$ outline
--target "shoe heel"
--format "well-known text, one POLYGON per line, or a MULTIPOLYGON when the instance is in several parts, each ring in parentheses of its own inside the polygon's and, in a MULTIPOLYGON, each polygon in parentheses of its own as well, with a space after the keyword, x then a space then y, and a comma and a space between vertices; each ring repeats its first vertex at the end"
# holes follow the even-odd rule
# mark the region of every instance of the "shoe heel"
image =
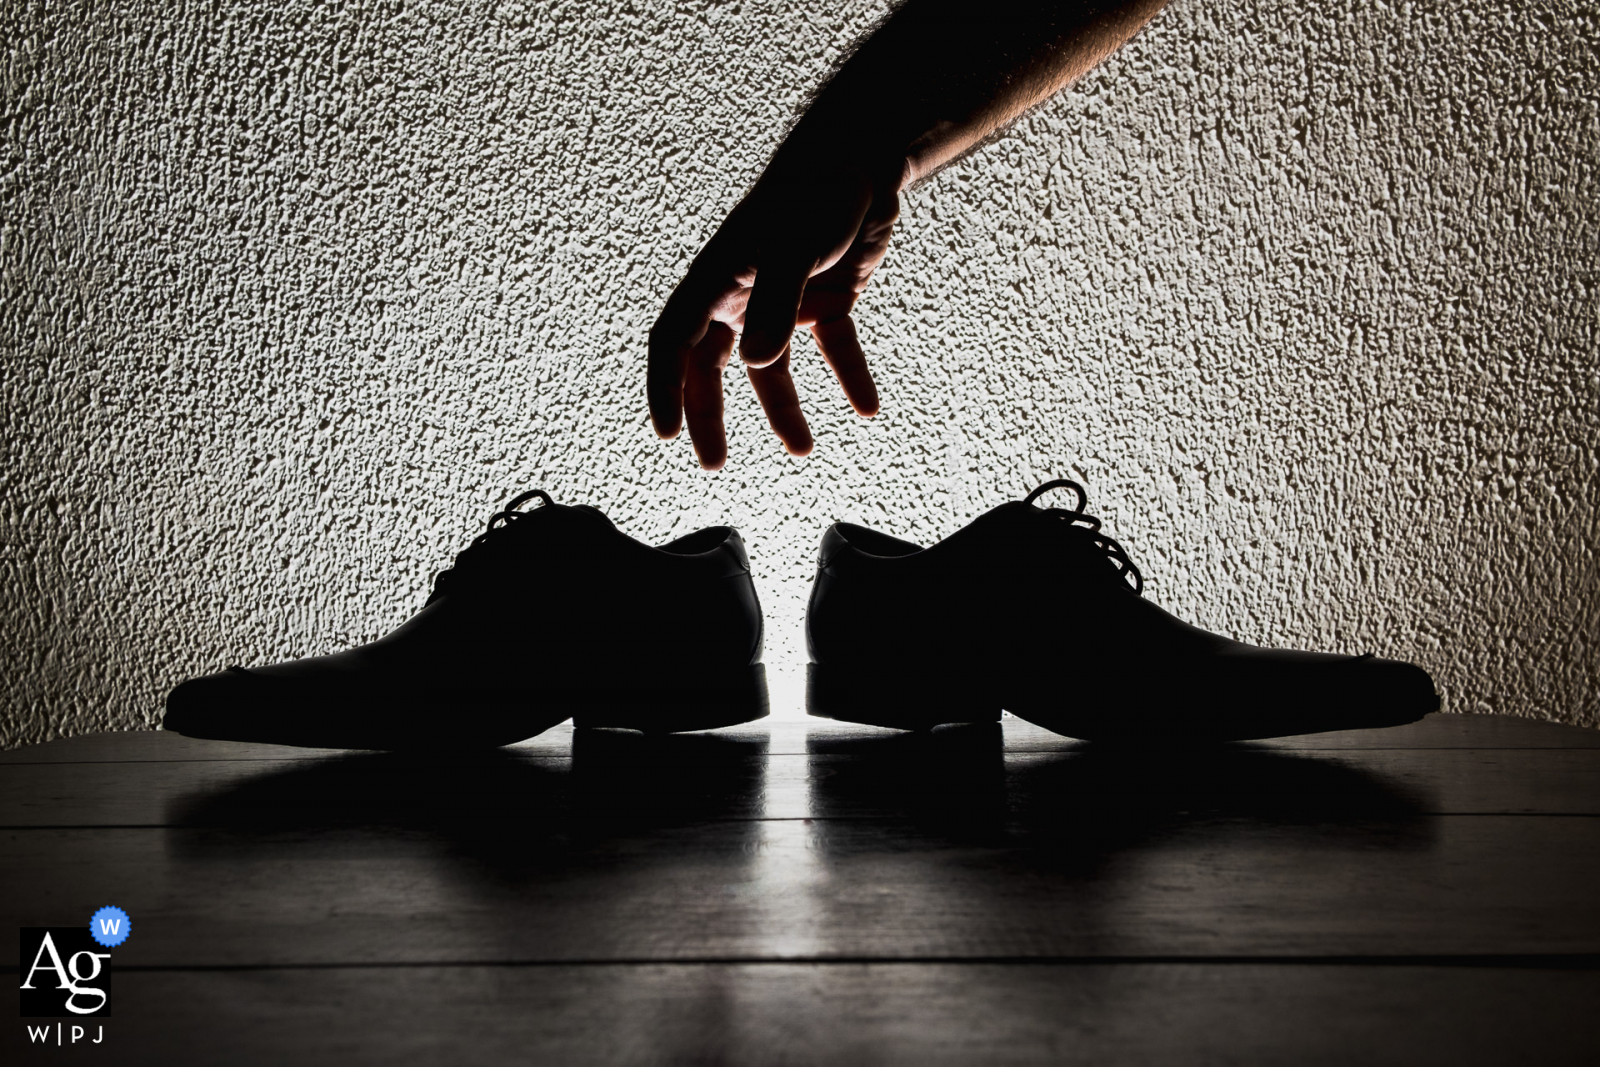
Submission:
POLYGON ((641 670, 634 677, 609 679, 580 686, 575 696, 573 722, 576 728, 621 728, 653 733, 673 733, 714 729, 758 720, 769 715, 769 698, 764 663, 747 666, 675 676, 641 670))
POLYGON ((928 730, 940 725, 999 722, 1001 709, 997 699, 984 699, 980 685, 932 665, 889 667, 811 663, 807 669, 807 711, 811 716, 905 730, 928 730))

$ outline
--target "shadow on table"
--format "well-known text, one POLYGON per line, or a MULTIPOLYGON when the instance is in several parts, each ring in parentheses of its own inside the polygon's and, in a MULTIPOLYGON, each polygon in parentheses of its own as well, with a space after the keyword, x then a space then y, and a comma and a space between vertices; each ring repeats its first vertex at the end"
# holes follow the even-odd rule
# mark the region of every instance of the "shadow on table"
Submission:
MULTIPOLYGON (((1085 745, 1050 752, 1006 752, 1000 730, 992 726, 907 734, 817 730, 804 755, 770 756, 761 734, 653 737, 621 732, 579 732, 570 754, 502 751, 475 756, 361 755, 307 761, 194 793, 173 803, 170 820, 189 829, 162 835, 170 861, 208 895, 273 910, 289 939, 303 930, 336 931, 347 956, 387 959, 398 931, 467 959, 643 959, 905 954, 1022 956, 1215 948, 1218 928, 1246 945, 1261 922, 1280 935, 1296 910, 1328 908, 1347 883, 1431 846, 1427 797, 1366 767, 1240 745, 1188 751, 1141 751, 1085 745)), ((265 953, 312 959, 313 950, 297 942, 265 953)), ((210 937, 233 938, 232 926, 218 925, 210 937)))
POLYGON ((1053 845, 1098 856, 1176 836, 1226 838, 1270 832, 1277 838, 1337 847, 1425 847, 1432 839, 1434 800, 1421 786, 1348 762, 1241 743, 1181 748, 1139 748, 1081 743, 1060 752, 1006 752, 998 725, 942 728, 931 733, 811 739, 811 808, 817 818, 901 817, 923 832, 935 831, 964 843, 1053 845))
MULTIPOLYGON (((998 724, 909 733, 852 734, 821 729, 807 740, 804 793, 790 814, 839 823, 871 821, 884 834, 913 842, 985 846, 1046 846, 1056 853, 1077 853, 1086 861, 1180 837, 1221 841, 1270 832, 1278 839, 1330 847, 1419 847, 1430 841, 1432 800, 1418 787, 1345 762, 1242 744, 1189 749, 1140 749, 1082 744, 1060 752, 1006 752, 998 724)), ((579 844, 718 822, 750 822, 766 818, 770 774, 767 737, 708 733, 652 737, 627 731, 587 730, 575 733, 570 757, 498 749, 480 754, 362 754, 310 760, 183 796, 168 809, 171 824, 246 832, 389 832, 427 835, 464 854, 513 868, 579 844)))
POLYGON ((175 825, 244 831, 294 832, 348 829, 424 833, 491 848, 519 848, 538 840, 592 834, 624 834, 667 825, 749 817, 758 810, 768 739, 697 734, 651 737, 627 731, 592 730, 577 733, 570 757, 498 749, 475 753, 362 753, 306 761, 183 796, 169 806, 168 821, 175 825))

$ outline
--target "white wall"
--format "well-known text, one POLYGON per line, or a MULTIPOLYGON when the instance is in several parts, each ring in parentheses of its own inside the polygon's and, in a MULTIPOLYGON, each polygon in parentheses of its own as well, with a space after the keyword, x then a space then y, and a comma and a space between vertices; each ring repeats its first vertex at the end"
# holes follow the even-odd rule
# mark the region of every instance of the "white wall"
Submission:
POLYGON ((1196 623, 1252 641, 1413 657, 1437 675, 1450 707, 1600 724, 1597 444, 1600 440, 1600 123, 1596 3, 1180 0, 1105 68, 977 157, 909 197, 897 242, 858 315, 885 400, 879 419, 855 421, 805 343, 798 372, 819 442, 806 461, 781 456, 744 384, 731 376, 732 458, 722 474, 699 473, 686 440, 663 445, 646 428, 643 337, 664 296, 765 157, 800 99, 882 2, 233 2, 14 0, 0 16, 4 52, 0 342, 4 343, 0 593, 0 743, 156 723, 165 690, 192 673, 332 650, 383 632, 422 602, 429 579, 508 495, 526 485, 599 506, 645 540, 729 520, 747 533, 770 620, 769 662, 792 680, 814 548, 826 519, 850 518, 926 542, 1051 475, 1076 475, 1149 578, 1149 595, 1196 623))

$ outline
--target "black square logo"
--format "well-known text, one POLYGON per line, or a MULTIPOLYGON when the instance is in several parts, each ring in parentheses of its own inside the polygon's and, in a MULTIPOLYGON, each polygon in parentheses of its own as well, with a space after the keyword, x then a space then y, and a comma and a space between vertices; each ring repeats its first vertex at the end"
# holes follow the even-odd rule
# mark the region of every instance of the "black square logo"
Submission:
POLYGON ((95 942, 85 927, 21 928, 20 993, 22 1018, 77 1018, 110 1016, 110 952, 95 942))

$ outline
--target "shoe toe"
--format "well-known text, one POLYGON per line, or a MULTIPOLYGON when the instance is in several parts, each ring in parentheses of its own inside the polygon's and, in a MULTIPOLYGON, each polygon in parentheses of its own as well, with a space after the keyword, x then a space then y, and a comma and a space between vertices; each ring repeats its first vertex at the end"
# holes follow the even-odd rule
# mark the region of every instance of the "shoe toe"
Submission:
POLYGON ((331 656, 248 670, 237 668, 185 681, 169 693, 163 728, 195 738, 322 748, 379 749, 402 747, 415 742, 415 716, 405 714, 409 706, 386 692, 376 692, 331 656))
POLYGON ((1411 723, 1438 709, 1439 701, 1429 674, 1412 663, 1370 657, 1338 657, 1299 653, 1269 653, 1261 658, 1262 672, 1257 679, 1241 678, 1239 689, 1250 697, 1240 702, 1238 721, 1223 728, 1237 740, 1335 731, 1383 728, 1411 723))
POLYGON ((1363 705, 1371 714, 1373 726, 1398 725, 1415 721, 1440 708, 1440 699, 1429 672, 1410 662, 1373 658, 1360 661, 1358 692, 1353 695, 1352 703, 1363 705))
POLYGON ((187 680, 168 693, 162 724, 163 729, 196 738, 243 741, 254 740, 261 717, 261 695, 255 679, 246 672, 229 670, 187 680))
POLYGON ((196 738, 336 749, 406 749, 481 748, 509 744, 541 732, 571 715, 565 702, 529 708, 519 703, 493 699, 495 694, 477 688, 450 690, 433 680, 356 668, 347 657, 325 657, 249 670, 233 669, 185 681, 168 694, 163 729, 196 738))

